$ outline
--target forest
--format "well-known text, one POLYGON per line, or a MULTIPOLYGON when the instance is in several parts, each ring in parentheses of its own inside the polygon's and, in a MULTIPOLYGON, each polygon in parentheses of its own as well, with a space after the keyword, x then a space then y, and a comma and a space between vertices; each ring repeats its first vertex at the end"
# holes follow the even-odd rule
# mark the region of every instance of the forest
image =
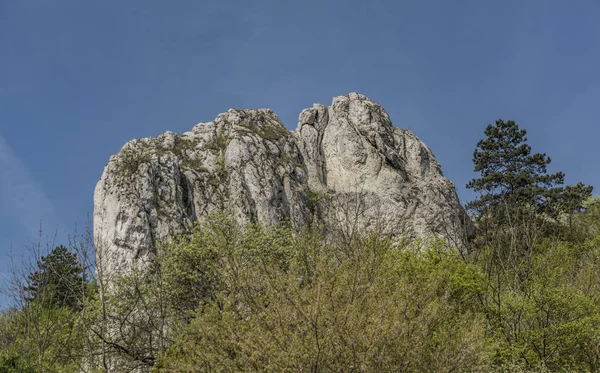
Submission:
POLYGON ((192 233, 161 243, 149 267, 122 274, 108 282, 102 273, 106 258, 97 255, 92 232, 75 233, 62 245, 43 239, 25 250, 25 259, 14 266, 4 290, 12 305, 0 313, 0 372, 451 372, 600 372, 600 198, 592 196, 592 185, 565 185, 563 172, 549 173, 550 156, 533 152, 527 141, 527 132, 512 121, 498 120, 487 126, 473 153, 473 167, 478 176, 466 185, 478 196, 464 206, 473 224, 464 233, 464 246, 454 247, 438 237, 416 239, 348 228, 336 235, 317 223, 298 232, 288 226, 236 225, 227 209, 216 212, 194 226, 192 233))

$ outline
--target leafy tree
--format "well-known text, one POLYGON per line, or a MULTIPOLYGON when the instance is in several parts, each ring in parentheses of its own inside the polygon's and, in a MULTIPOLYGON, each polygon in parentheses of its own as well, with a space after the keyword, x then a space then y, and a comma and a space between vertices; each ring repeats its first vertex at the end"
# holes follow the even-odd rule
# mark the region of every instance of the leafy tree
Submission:
POLYGON ((28 284, 25 289, 27 296, 29 302, 36 300, 53 306, 62 307, 68 307, 74 310, 79 309, 80 290, 86 282, 86 274, 85 269, 78 259, 77 255, 62 245, 53 249, 48 255, 44 256, 38 261, 36 270, 29 274, 28 280, 28 284))
POLYGON ((489 333, 494 351, 494 358, 498 367, 520 366, 524 372, 535 371, 566 372, 600 372, 600 311, 597 306, 600 299, 600 288, 597 278, 599 266, 598 256, 600 245, 593 241, 577 246, 562 241, 548 241, 536 247, 531 259, 530 276, 517 287, 510 285, 512 270, 499 271, 501 286, 492 283, 488 290, 490 302, 484 308, 490 324, 489 333))
POLYGON ((473 161, 475 165, 475 171, 481 173, 481 177, 470 181, 466 187, 480 193, 480 198, 469 203, 466 207, 478 216, 484 215, 486 209, 496 207, 503 203, 508 202, 531 205, 542 211, 549 207, 547 203, 551 197, 561 190, 554 187, 563 183, 564 176, 562 172, 547 174, 546 166, 552 161, 545 153, 531 153, 531 146, 527 144, 526 129, 520 129, 514 121, 504 121, 500 118, 494 125, 489 124, 485 131, 486 138, 479 141, 473 155, 473 161))
MULTIPOLYGON (((308 371, 313 372, 346 371, 368 372, 395 371, 414 372, 487 371, 487 352, 485 346, 483 315, 474 308, 477 291, 483 288, 481 273, 475 266, 465 263, 458 254, 443 250, 444 243, 438 241, 412 247, 397 244, 377 234, 356 235, 350 243, 339 241, 329 242, 313 232, 296 234, 286 229, 267 230, 259 226, 248 226, 229 237, 222 235, 220 226, 206 227, 195 232, 189 241, 180 241, 170 248, 168 260, 176 260, 169 270, 182 267, 195 256, 203 263, 212 263, 210 272, 204 271, 190 278, 203 278, 208 273, 217 273, 219 280, 207 299, 205 292, 198 292, 195 312, 190 322, 179 329, 174 341, 160 357, 154 367, 156 372, 247 371, 279 372, 308 371), (218 247, 206 257, 207 248, 218 247)), ((170 289, 181 285, 187 289, 190 270, 169 277, 170 289)))
POLYGON ((81 312, 74 312, 69 308, 44 305, 34 300, 20 309, 13 308, 3 311, 0 315, 0 372, 13 372, 8 368, 18 369, 14 372, 27 372, 31 371, 68 373, 69 372, 80 372, 79 366, 86 330, 81 323, 81 312))

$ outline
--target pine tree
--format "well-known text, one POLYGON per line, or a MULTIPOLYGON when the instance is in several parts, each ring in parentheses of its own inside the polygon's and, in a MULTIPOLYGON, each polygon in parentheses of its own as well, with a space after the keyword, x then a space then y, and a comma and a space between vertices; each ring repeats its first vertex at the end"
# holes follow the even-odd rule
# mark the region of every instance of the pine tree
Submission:
POLYGON ((84 267, 79 261, 76 254, 72 252, 64 246, 59 246, 54 249, 46 256, 42 257, 37 264, 37 270, 29 274, 28 279, 28 285, 25 289, 28 295, 26 299, 30 302, 35 301, 44 302, 44 305, 49 306, 68 307, 74 310, 78 309, 79 305, 79 294, 83 285, 87 281, 84 267))
POLYGON ((564 182, 564 175, 561 171, 553 174, 547 174, 546 166, 552 161, 545 153, 531 153, 531 146, 527 144, 526 130, 520 129, 514 121, 504 121, 500 118, 494 125, 489 124, 485 131, 486 138, 479 141, 473 156, 475 171, 481 173, 481 177, 470 181, 466 187, 480 193, 480 198, 467 204, 467 209, 474 213, 476 218, 482 216, 487 210, 492 209, 504 203, 527 205, 535 208, 538 212, 549 211, 551 200, 555 200, 556 196, 560 195, 561 189, 556 187, 564 182))

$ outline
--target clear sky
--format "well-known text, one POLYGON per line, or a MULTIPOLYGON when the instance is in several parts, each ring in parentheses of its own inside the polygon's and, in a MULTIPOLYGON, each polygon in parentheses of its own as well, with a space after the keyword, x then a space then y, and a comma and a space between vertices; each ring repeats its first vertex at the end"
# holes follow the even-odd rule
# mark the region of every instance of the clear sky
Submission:
POLYGON ((552 156, 551 171, 565 171, 567 183, 585 182, 600 188, 600 121, 600 4, 599 0, 379 1, 275 0, 271 1, 45 0, 0 0, 0 272, 7 272, 7 254, 11 247, 17 253, 34 239, 41 219, 49 235, 58 227, 58 238, 62 243, 75 224, 84 225, 93 208, 93 190, 110 155, 129 139, 157 135, 168 130, 184 132, 200 121, 209 121, 228 108, 270 107, 289 129, 295 129, 298 112, 316 102, 330 104, 332 97, 357 91, 384 105, 396 126, 411 129, 430 147, 442 165, 445 175, 454 181, 463 203, 473 197, 463 186, 474 176, 471 155, 487 124, 499 118, 514 120, 528 130, 532 149, 552 156))

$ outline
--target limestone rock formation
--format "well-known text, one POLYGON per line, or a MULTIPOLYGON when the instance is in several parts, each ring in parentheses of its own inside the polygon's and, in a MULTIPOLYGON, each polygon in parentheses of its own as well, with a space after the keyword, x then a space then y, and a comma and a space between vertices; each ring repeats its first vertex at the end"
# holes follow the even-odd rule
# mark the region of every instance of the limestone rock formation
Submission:
POLYGON ((193 222, 201 219, 211 212, 227 208, 239 224, 259 222, 272 226, 288 220, 297 230, 314 222, 321 223, 332 233, 346 237, 354 231, 372 228, 399 236, 428 237, 435 233, 448 240, 451 246, 460 247, 462 237, 470 224, 459 202, 453 184, 442 175, 441 167, 431 152, 411 131, 394 127, 384 109, 363 95, 353 93, 335 97, 330 107, 317 104, 301 112, 296 132, 289 132, 270 109, 241 110, 231 109, 213 121, 196 125, 191 131, 178 135, 168 132, 158 137, 130 141, 115 155, 111 157, 94 192, 94 231, 98 255, 97 260, 107 275, 126 271, 151 259, 157 241, 188 231, 193 222))
POLYGON ((441 167, 428 147, 410 131, 393 126, 387 113, 383 108, 363 95, 352 93, 346 96, 335 97, 330 108, 319 104, 301 112, 297 129, 295 133, 307 168, 309 189, 314 193, 327 193, 335 202, 326 214, 325 220, 343 226, 350 226, 356 215, 360 216, 358 229, 371 226, 398 235, 409 235, 423 238, 437 233, 457 247, 461 245, 465 231, 470 229, 470 223, 459 202, 453 183, 443 176, 441 167))

